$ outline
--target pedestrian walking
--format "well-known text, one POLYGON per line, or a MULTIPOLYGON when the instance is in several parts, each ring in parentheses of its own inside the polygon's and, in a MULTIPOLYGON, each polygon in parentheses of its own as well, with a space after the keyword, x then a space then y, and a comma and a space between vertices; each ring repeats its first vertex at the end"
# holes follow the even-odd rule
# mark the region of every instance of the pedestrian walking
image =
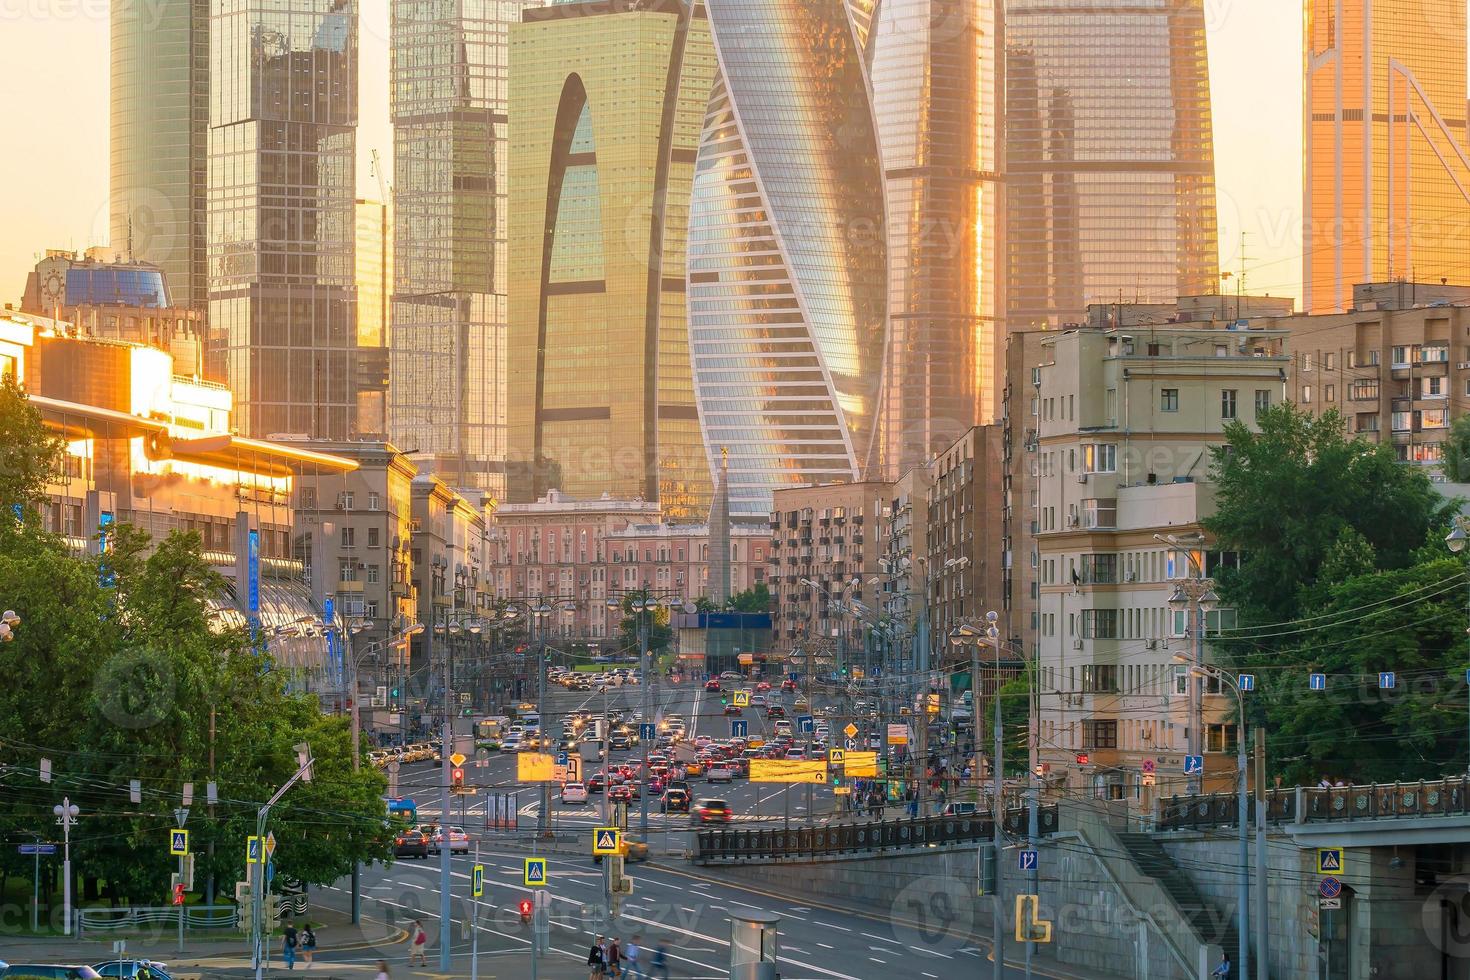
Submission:
POLYGON ((587 961, 589 969, 589 980, 600 980, 606 975, 605 956, 602 936, 597 936, 590 949, 587 961))
POLYGON ((619 937, 614 937, 609 945, 607 954, 608 976, 614 978, 622 976, 621 962, 623 957, 619 937))
POLYGON ((665 940, 659 940, 652 959, 652 968, 655 975, 667 980, 669 976, 669 960, 667 944, 665 940))
POLYGON ((648 975, 643 967, 647 960, 641 945, 641 935, 635 934, 632 938, 623 952, 627 964, 626 974, 629 979, 647 980, 648 975))
POLYGON ((282 948, 284 961, 288 970, 294 970, 295 959, 298 942, 298 934, 294 925, 288 922, 283 932, 283 943, 282 948))
POLYGON ((309 970, 313 962, 314 953, 317 945, 317 938, 309 922, 304 924, 300 937, 300 942, 305 968, 309 970))
POLYGON ((416 958, 421 966, 427 967, 426 947, 427 943, 427 934, 420 920, 415 919, 412 924, 410 931, 410 943, 409 966, 413 967, 416 958))
POLYGON ((1209 976, 1221 978, 1229 978, 1232 973, 1232 964, 1228 952, 1224 954, 1222 961, 1209 976))
POLYGON ((391 980, 388 963, 384 960, 379 960, 377 966, 377 972, 374 980, 391 980))

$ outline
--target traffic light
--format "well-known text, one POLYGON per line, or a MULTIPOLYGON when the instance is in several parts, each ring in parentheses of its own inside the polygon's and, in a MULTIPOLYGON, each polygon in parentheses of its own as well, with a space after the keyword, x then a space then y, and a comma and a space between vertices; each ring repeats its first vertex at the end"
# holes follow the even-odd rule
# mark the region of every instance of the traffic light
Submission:
POLYGON ((172 904, 176 906, 181 906, 185 904, 185 887, 182 882, 174 883, 173 890, 172 904))
POLYGON ((396 699, 400 697, 400 689, 394 686, 391 690, 391 697, 396 699))
POLYGON ((1084 752, 1076 755, 1076 763, 1079 765, 1088 765, 1090 760, 1089 755, 1084 752))
POLYGON ((521 899, 518 904, 518 911, 522 923, 527 924, 531 921, 533 906, 531 899, 521 899))
POLYGON ((725 694, 721 697, 722 705, 728 706, 730 700, 729 695, 725 694))
POLYGON ((455 767, 451 769, 451 789, 455 792, 461 792, 464 788, 465 775, 463 767, 455 767))

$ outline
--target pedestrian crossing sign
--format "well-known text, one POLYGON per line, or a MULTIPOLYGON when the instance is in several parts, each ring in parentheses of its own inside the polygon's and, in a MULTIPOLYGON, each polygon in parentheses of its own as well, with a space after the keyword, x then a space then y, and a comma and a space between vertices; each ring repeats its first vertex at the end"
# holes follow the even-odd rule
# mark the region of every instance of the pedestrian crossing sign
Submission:
POLYGON ((608 856, 620 853, 621 835, 620 827, 596 827, 594 831, 593 854, 599 856, 608 856))
POLYGON ((479 864, 475 864, 472 870, 472 897, 477 898, 483 897, 484 885, 484 866, 479 864))
POLYGON ((845 765, 845 749, 829 749, 829 758, 828 760, 830 765, 845 765))
POLYGON ((748 707, 750 703, 750 692, 746 690, 736 690, 734 693, 734 705, 738 707, 748 707))
POLYGON ((547 882, 547 862, 545 858, 525 858, 524 882, 525 886, 545 886, 547 882))
POLYGON ((183 829, 172 829, 170 837, 170 852, 172 856, 187 856, 189 852, 188 839, 189 834, 187 830, 183 829))
POLYGON ((264 863, 264 855, 261 838, 257 836, 249 836, 247 839, 247 864, 257 864, 264 863))
POLYGON ((1319 874, 1338 874, 1344 870, 1344 861, 1343 848, 1317 848, 1317 865, 1319 874))

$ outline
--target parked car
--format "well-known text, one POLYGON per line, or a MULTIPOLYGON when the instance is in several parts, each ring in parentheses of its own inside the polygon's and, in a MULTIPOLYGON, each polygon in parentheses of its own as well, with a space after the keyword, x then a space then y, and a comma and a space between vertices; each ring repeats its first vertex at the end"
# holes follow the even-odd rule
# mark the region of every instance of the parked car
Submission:
POLYGON ((429 839, 428 835, 416 829, 401 830, 395 837, 394 850, 394 857, 414 857, 427 859, 429 851, 429 839))
POLYGON ((93 969, 104 978, 123 978, 123 980, 172 980, 172 976, 162 962, 139 959, 137 960, 114 960, 94 965, 93 969))
POLYGON ((729 803, 723 800, 715 799, 706 799, 701 801, 697 811, 694 816, 698 823, 702 824, 713 823, 730 823, 733 814, 729 803))
POLYGON ((722 765, 716 765, 709 769, 706 777, 708 782, 713 783, 733 783, 735 776, 735 772, 732 768, 722 765))
POLYGON ((561 796, 562 802, 566 804, 587 803, 589 794, 587 786, 580 782, 568 782, 562 787, 561 796))
POLYGON ((0 973, 0 977, 19 978, 41 978, 47 980, 93 980, 101 975, 93 968, 85 965, 59 965, 13 964, 0 973))

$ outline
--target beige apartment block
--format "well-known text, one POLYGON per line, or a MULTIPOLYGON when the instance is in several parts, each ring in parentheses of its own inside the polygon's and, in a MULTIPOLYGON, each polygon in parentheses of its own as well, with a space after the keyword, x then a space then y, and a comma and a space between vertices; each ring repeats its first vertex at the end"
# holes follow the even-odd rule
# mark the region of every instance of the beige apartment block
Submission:
MULTIPOLYGON (((1028 405, 1035 437, 1021 439, 1022 451, 1036 488, 1035 541, 1038 577, 1036 665, 1040 691, 1039 750, 1048 785, 1149 806, 1153 795, 1184 791, 1183 764, 1191 722, 1184 666, 1172 658, 1191 656, 1193 641, 1186 616, 1169 608, 1168 597, 1199 563, 1207 573, 1231 557, 1190 542, 1214 507, 1210 449, 1223 443, 1225 426, 1236 419, 1251 425, 1258 410, 1285 397, 1288 367, 1284 330, 1167 323, 1047 333, 1032 378, 1034 401, 1013 391, 1012 405, 1028 405), (1182 549, 1158 539, 1166 534, 1182 538, 1182 549)), ((1206 788, 1227 783, 1234 771, 1233 695, 1212 688, 1202 696, 1206 788)), ((1205 633, 1233 620, 1228 609, 1210 615, 1205 633)))

